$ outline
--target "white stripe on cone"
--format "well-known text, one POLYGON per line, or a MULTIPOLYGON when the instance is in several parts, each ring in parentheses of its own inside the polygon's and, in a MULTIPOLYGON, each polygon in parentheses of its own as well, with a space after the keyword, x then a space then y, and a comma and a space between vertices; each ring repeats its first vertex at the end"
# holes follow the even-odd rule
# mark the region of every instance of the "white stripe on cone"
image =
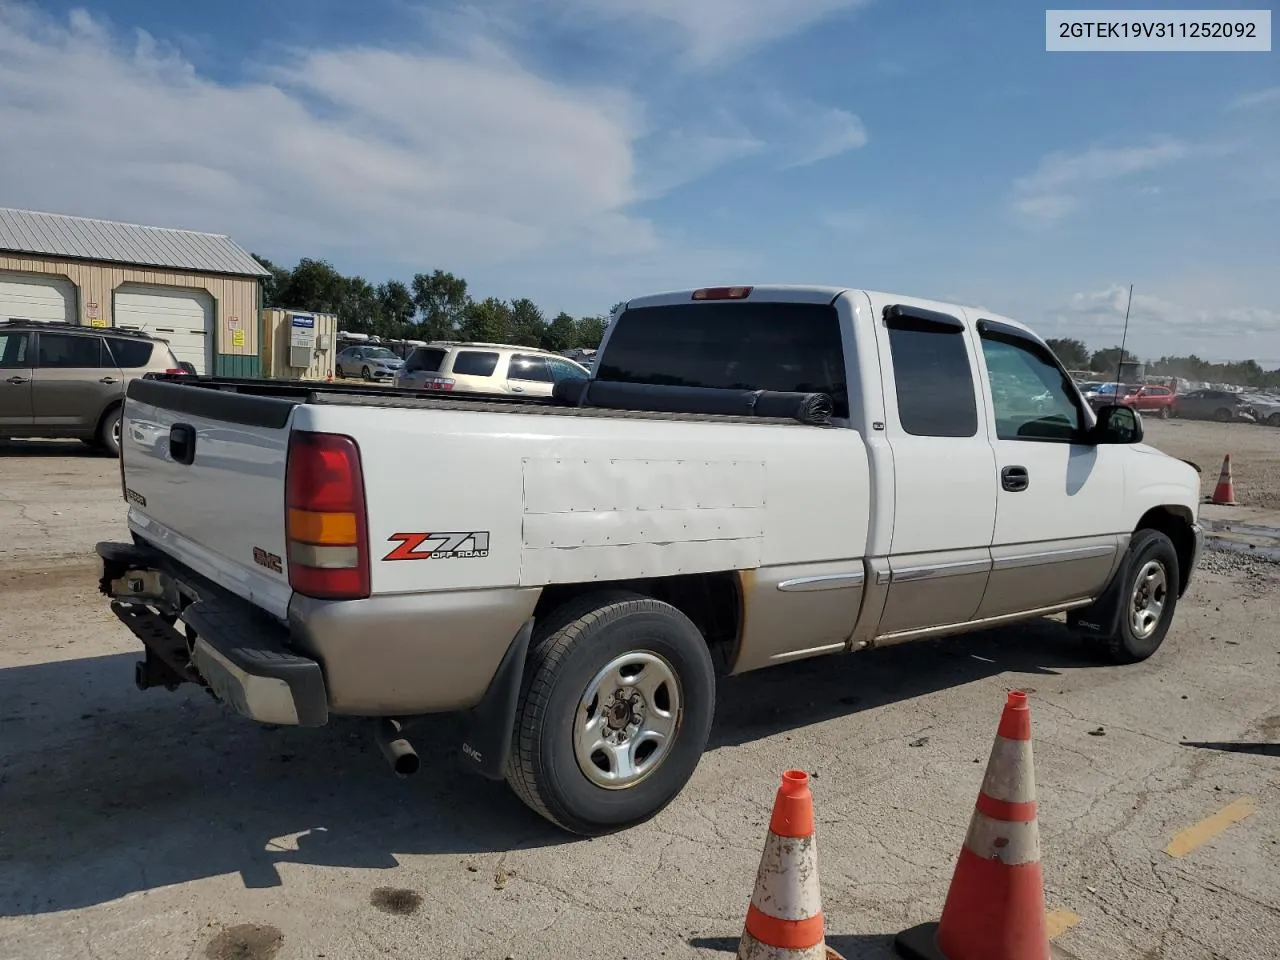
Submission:
POLYGON ((810 948, 798 949, 791 949, 772 946, 758 941, 748 932, 744 932, 739 945, 738 960, 826 960, 828 955, 826 947, 821 943, 810 948))
POLYGON ((799 838, 777 836, 770 831, 767 835, 751 902, 758 910, 774 918, 791 921, 804 920, 818 915, 822 910, 816 854, 816 838, 812 836, 799 838))
POLYGON ((1007 865, 1017 865, 1040 861, 1040 852, 1037 821, 1023 823, 996 820, 975 809, 964 843, 971 852, 985 860, 998 860, 1007 865))
POLYGON ((1013 803, 1022 803, 1035 801, 1034 765, 1030 740, 1015 740, 996 736, 982 786, 982 792, 992 799, 1013 803))

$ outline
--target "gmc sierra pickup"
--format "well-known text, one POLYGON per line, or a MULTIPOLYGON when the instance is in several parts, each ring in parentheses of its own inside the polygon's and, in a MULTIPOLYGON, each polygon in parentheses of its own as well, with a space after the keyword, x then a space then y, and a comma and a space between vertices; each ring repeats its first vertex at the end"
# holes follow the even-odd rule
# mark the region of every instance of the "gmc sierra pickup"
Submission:
POLYGON ((408 735, 416 718, 446 711, 470 714, 460 756, 482 775, 506 780, 532 809, 572 833, 599 834, 647 820, 674 799, 697 767, 713 722, 716 673, 733 675, 817 655, 864 650, 1062 613, 1113 662, 1139 662, 1160 647, 1200 554, 1199 479, 1193 467, 1144 444, 1141 415, 1122 405, 1092 411, 1045 342, 1017 321, 957 305, 841 287, 742 286, 669 293, 630 300, 611 320, 590 379, 557 384, 552 398, 532 399, 164 375, 129 385, 120 471, 132 542, 100 544, 102 591, 146 649, 135 679, 140 688, 198 683, 242 715, 262 723, 319 726, 332 715, 366 716, 396 773, 418 767, 408 735))

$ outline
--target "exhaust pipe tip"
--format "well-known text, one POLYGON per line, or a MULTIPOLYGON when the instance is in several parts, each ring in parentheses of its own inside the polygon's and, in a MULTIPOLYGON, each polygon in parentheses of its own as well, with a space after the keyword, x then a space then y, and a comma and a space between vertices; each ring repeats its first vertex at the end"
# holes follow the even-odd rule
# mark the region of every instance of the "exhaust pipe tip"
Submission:
POLYGON ((401 725, 395 720, 384 718, 378 722, 375 736, 382 753, 397 777, 406 778, 418 772, 420 765, 420 758, 412 745, 402 734, 401 725))

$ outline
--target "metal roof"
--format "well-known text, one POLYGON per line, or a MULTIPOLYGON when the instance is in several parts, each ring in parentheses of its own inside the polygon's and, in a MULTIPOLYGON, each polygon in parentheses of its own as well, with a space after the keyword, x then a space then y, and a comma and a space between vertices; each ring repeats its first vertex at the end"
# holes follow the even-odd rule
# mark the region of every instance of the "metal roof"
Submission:
POLYGON ((197 272, 264 277, 271 275, 252 256, 227 236, 7 208, 0 208, 0 251, 108 262, 197 272))

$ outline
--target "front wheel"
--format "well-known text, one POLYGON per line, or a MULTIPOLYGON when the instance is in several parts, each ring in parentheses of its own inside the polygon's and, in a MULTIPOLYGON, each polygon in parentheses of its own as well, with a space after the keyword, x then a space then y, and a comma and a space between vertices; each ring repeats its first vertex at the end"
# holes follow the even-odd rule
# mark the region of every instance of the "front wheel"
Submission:
POLYGON ((1121 590, 1121 610, 1115 634, 1099 639, 1109 660, 1119 664, 1131 664, 1145 660, 1154 654, 1163 642, 1171 625, 1178 598, 1180 570, 1177 552, 1168 536, 1157 530, 1144 528, 1138 531, 1131 540, 1129 550, 1130 561, 1121 590))
POLYGON ((1276 427, 1280 427, 1280 412, 1278 412, 1270 415, 1266 420, 1267 424, 1276 427))
POLYGON ((714 713, 716 685, 712 659, 702 634, 682 612, 668 604, 627 591, 606 591, 576 599, 555 612, 536 633, 526 669, 506 777, 516 794, 534 811, 569 832, 594 837, 630 827, 654 817, 679 794, 695 770, 706 745, 714 713))
POLYGON ((1219 408, 1215 413, 1215 419, 1219 422, 1231 422, 1233 419, 1232 411, 1226 408, 1219 408))

